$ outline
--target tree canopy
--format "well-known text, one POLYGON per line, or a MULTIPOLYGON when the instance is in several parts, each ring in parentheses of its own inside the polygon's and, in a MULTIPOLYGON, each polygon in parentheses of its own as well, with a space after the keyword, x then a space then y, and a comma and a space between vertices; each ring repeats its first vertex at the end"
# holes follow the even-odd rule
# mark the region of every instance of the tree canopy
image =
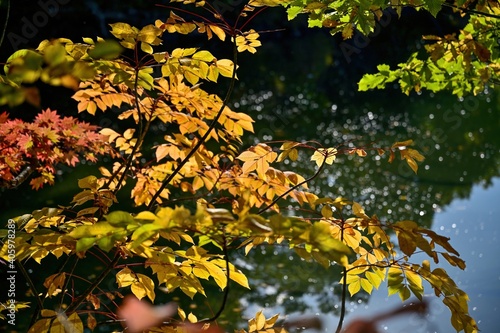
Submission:
MULTIPOLYGON (((6 59, 0 79, 0 103, 13 109, 29 105, 40 109, 34 120, 21 119, 4 111, 0 116, 0 181, 6 192, 28 181, 34 191, 54 183, 62 164, 73 168, 78 162, 95 163, 99 168, 78 180, 78 190, 70 200, 10 218, 0 233, 2 266, 28 283, 30 291, 25 294, 16 293, 16 284, 12 282, 0 316, 9 325, 20 325, 16 317, 27 311, 31 317, 29 332, 81 331, 104 325, 114 331, 122 325, 130 331, 173 332, 222 329, 217 327, 234 286, 251 289, 248 276, 241 271, 243 260, 232 260, 240 253, 246 254, 265 244, 297 256, 307 265, 319 265, 338 274, 341 297, 339 332, 342 328, 346 298, 370 293, 383 283, 404 301, 413 296, 421 300, 428 287, 450 309, 452 326, 458 331, 477 332, 478 328, 468 309, 468 296, 437 263, 444 261, 461 270, 466 266, 448 239, 404 216, 379 217, 377 212, 368 212, 357 199, 325 195, 310 189, 309 183, 345 155, 352 158, 341 163, 357 163, 370 155, 382 156, 389 163, 406 163, 415 174, 424 158, 411 138, 384 146, 374 143, 357 145, 351 142, 323 143, 316 140, 259 142, 244 148, 243 136, 254 131, 254 121, 249 115, 229 107, 235 84, 246 79, 238 74, 241 54, 259 52, 263 32, 251 26, 255 17, 266 15, 266 6, 285 6, 289 20, 307 14, 309 27, 326 28, 348 41, 357 30, 365 35, 376 32, 377 25, 389 9, 400 15, 405 5, 437 15, 445 7, 468 21, 455 35, 425 36, 426 48, 395 68, 380 63, 377 73, 364 75, 358 85, 361 92, 397 82, 405 94, 426 89, 433 91, 449 90, 458 96, 477 94, 495 87, 499 69, 497 41, 500 7, 497 1, 443 1, 253 0, 232 6, 237 13, 234 22, 225 19, 227 4, 217 1, 178 0, 158 7, 167 17, 138 28, 124 21, 110 24, 112 39, 82 36, 81 42, 62 37, 43 41, 34 49, 19 49, 6 59), (64 111, 40 108, 38 83, 70 89, 78 117, 66 116, 64 111), (173 294, 193 300, 206 295, 215 308, 208 320, 182 306, 184 302, 153 307, 137 300, 146 299, 155 304, 172 300, 173 294), (315 171, 308 176, 288 168, 295 160, 310 164, 315 171), (25 268, 34 263, 56 262, 52 267, 33 266, 41 274, 35 279, 25 268), (183 41, 182 46, 163 42, 173 34, 183 41), (102 114, 110 120, 105 127, 93 120, 102 114), (415 253, 424 253, 428 258, 420 262, 413 259, 415 253), (119 197, 130 209, 115 209, 119 197), (98 262, 99 268, 88 274, 84 270, 98 262), (160 138, 152 128, 162 128, 160 138), (213 289, 220 291, 221 297, 213 296, 213 289), (224 45, 209 49, 202 45, 224 45)), ((267 318, 259 311, 242 332, 281 332, 287 329, 277 324, 278 316, 267 318)))

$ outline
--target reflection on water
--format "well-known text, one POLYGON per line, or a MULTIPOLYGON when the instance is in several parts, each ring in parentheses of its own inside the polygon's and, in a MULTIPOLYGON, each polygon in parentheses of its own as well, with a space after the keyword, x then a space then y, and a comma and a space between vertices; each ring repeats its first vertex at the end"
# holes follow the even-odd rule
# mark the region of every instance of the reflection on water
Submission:
MULTIPOLYGON (((471 314, 477 321, 479 328, 482 332, 498 332, 498 318, 500 311, 498 300, 500 296, 500 264, 497 251, 499 244, 500 228, 497 217, 500 213, 500 208, 498 204, 500 197, 500 178, 494 178, 492 182, 492 186, 486 189, 479 185, 473 187, 471 195, 468 199, 456 199, 441 212, 436 214, 432 229, 452 239, 452 244, 467 263, 466 271, 455 270, 445 263, 440 263, 443 268, 447 269, 451 276, 470 297, 469 309, 471 314)), ((430 310, 424 320, 416 316, 399 320, 389 321, 381 326, 381 331, 416 333, 414 332, 430 333, 455 332, 449 321, 450 311, 431 294, 427 298, 430 303, 430 310)), ((367 304, 357 305, 351 304, 347 321, 357 317, 371 316, 400 304, 399 297, 387 297, 387 290, 382 287, 373 293, 367 304)), ((336 326, 337 317, 329 317, 328 322, 329 329, 336 326)))
MULTIPOLYGON (((389 99, 380 97, 391 93, 362 97, 347 105, 330 101, 324 96, 316 96, 319 100, 305 102, 305 95, 293 97, 277 96, 269 92, 247 94, 242 100, 240 108, 250 110, 264 125, 257 124, 255 139, 280 140, 285 138, 299 140, 317 140, 327 145, 352 144, 363 145, 375 142, 383 147, 411 137, 426 157, 416 176, 405 164, 395 161, 393 166, 386 163, 387 156, 362 159, 349 157, 340 158, 311 186, 321 193, 333 196, 344 196, 363 203, 367 211, 389 221, 412 219, 423 225, 438 228, 434 218, 444 218, 453 200, 469 198, 474 186, 489 188, 492 184, 492 179, 500 173, 498 153, 500 149, 498 95, 493 93, 461 100, 446 94, 425 94, 409 97, 396 93, 389 99), (313 113, 309 106, 315 106, 313 113)), ((250 305, 248 315, 264 306, 285 314, 296 312, 335 314, 339 309, 338 271, 306 266, 300 260, 273 248, 267 248, 249 255, 246 260, 261 268, 258 272, 252 269, 249 273, 257 289, 243 300, 250 305)), ((465 258, 478 237, 474 230, 479 218, 469 217, 456 220, 449 225, 461 223, 463 228, 460 236, 441 230, 435 230, 452 238, 452 243, 465 258), (459 244, 470 243, 461 250, 459 244)), ((449 311, 441 307, 440 301, 432 300, 432 312, 425 321, 414 320, 423 332, 434 332, 434 326, 449 322, 449 311), (445 313, 438 316, 436 308, 445 313)), ((308 176, 315 171, 305 155, 296 162, 286 166, 308 176)), ((370 305, 361 313, 369 313, 378 308, 379 301, 385 302, 386 291, 379 291, 370 301, 370 305)), ((367 295, 350 301, 350 311, 357 313, 368 299, 367 295)), ((488 262, 470 258, 467 273, 478 270, 488 262)), ((493 241, 481 252, 494 251, 498 244, 493 241)), ((456 269, 450 268, 451 275, 457 278, 457 283, 465 284, 460 275, 454 275, 456 269)), ((500 291, 499 280, 496 276, 490 284, 495 284, 497 295, 500 291)), ((475 291, 466 289, 472 298, 479 297, 475 291)), ((496 190, 489 202, 500 199, 496 190)), ((394 297, 388 304, 399 303, 399 298, 394 297)), ((448 332, 449 328, 435 332, 448 332)))
MULTIPOLYGON (((308 54, 297 52, 287 56, 282 68, 267 69, 260 64, 260 72, 250 71, 241 75, 245 80, 240 86, 234 107, 249 113, 257 120, 255 134, 249 142, 289 140, 317 140, 326 146, 351 145, 371 147, 373 142, 378 146, 388 146, 397 141, 412 139, 426 158, 416 176, 406 164, 396 161, 391 165, 387 163, 388 156, 379 157, 375 152, 368 158, 362 159, 350 156, 338 158, 310 187, 324 195, 347 197, 363 203, 368 214, 377 214, 382 221, 393 221, 410 219, 452 238, 452 243, 463 256, 469 266, 463 274, 450 267, 449 272, 471 297, 471 314, 484 323, 495 318, 496 306, 481 300, 500 293, 500 279, 497 266, 492 267, 483 259, 469 255, 484 231, 477 229, 478 223, 490 223, 491 231, 495 236, 499 228, 491 226, 492 210, 477 215, 473 213, 477 198, 471 196, 473 189, 488 189, 483 196, 491 204, 500 198, 498 181, 492 189, 493 178, 500 176, 500 137, 497 132, 500 127, 499 91, 490 91, 478 96, 471 96, 460 99, 447 93, 432 94, 428 92, 406 96, 395 90, 360 93, 355 92, 355 79, 329 76, 323 73, 343 73, 345 69, 319 59, 314 65, 323 69, 304 74, 295 69, 307 61, 308 54), (479 271, 488 270, 483 279, 493 287, 487 294, 466 285, 479 271), (468 211, 456 211, 456 199, 468 206, 468 211), (451 231, 440 228, 445 224, 451 226, 451 231)), ((269 247, 252 252, 244 259, 253 268, 247 273, 257 287, 249 295, 239 297, 250 316, 263 307, 267 308, 268 314, 302 312, 324 316, 338 313, 339 307, 338 270, 307 266, 299 259, 275 248, 269 247)), ((424 320, 412 317, 408 328, 408 317, 399 325, 382 327, 382 331, 401 332, 451 332, 449 311, 436 299, 431 298, 431 312, 424 320)), ((366 295, 350 301, 349 310, 353 314, 372 316, 382 308, 389 309, 401 302, 397 296, 386 299, 387 291, 380 290, 370 297, 366 295)), ((284 166, 307 176, 314 173, 314 168, 307 155, 301 155, 298 161, 284 166)), ((499 245, 497 238, 488 238, 480 254, 493 253, 499 245)), ((276 46, 260 52, 263 59, 280 56, 276 46)), ((335 318, 328 323, 327 331, 332 331, 336 326, 335 318)), ((316 43, 319 49, 330 50, 327 43, 316 43)))

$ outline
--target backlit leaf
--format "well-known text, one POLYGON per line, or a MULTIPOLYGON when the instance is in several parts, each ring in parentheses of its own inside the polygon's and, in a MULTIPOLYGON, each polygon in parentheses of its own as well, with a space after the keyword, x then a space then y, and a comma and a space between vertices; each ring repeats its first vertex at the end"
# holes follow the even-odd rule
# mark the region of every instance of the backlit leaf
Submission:
POLYGON ((91 57, 95 59, 116 59, 123 52, 123 48, 120 43, 114 40, 107 40, 96 44, 95 47, 88 52, 91 57))

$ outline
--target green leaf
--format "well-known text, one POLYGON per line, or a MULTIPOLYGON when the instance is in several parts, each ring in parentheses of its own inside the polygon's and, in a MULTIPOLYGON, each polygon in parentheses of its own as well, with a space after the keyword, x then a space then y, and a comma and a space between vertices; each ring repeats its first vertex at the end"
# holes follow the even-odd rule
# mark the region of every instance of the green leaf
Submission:
POLYGON ((309 240, 311 244, 312 244, 320 250, 327 253, 338 263, 345 266, 348 262, 347 255, 351 254, 351 249, 342 242, 336 239, 332 236, 329 223, 325 221, 320 221, 313 224, 310 231, 309 240))
POLYGON ((157 234, 159 230, 164 228, 160 225, 149 223, 151 224, 146 224, 136 229, 132 235, 131 240, 132 238, 133 242, 131 245, 131 248, 134 248, 138 246, 151 237, 157 234))
POLYGON ((441 10, 442 2, 441 0, 424 0, 426 6, 431 14, 432 14, 435 18, 440 10, 441 10))
POLYGON ((136 222, 130 213, 123 211, 114 211, 104 216, 109 224, 113 226, 125 226, 129 224, 135 224, 136 222))
POLYGON ((200 60, 206 62, 211 62, 215 60, 215 58, 210 52, 206 51, 200 51, 193 54, 192 58, 198 60, 200 60))
POLYGON ((95 243, 96 237, 85 237, 80 239, 79 239, 76 244, 76 251, 79 252, 85 251, 92 247, 95 243))
POLYGON ((97 177, 91 175, 84 178, 78 180, 78 184, 79 188, 86 189, 97 189, 98 187, 97 177))
POLYGON ((118 58, 123 51, 124 50, 120 43, 114 40, 105 40, 107 41, 97 43, 93 49, 88 51, 89 56, 95 59, 105 59, 110 60, 118 58))
POLYGON ((87 237, 100 236, 106 235, 110 233, 118 231, 123 229, 115 227, 107 222, 99 222, 93 225, 86 225, 77 227, 71 231, 68 235, 76 239, 87 237))
POLYGON ((411 295, 409 288, 405 286, 402 286, 399 290, 399 295, 402 301, 404 301, 408 299, 411 295))
POLYGON ((54 44, 46 47, 44 51, 44 58, 46 63, 52 66, 55 66, 60 64, 66 61, 66 58, 67 54, 64 46, 60 44, 54 44))

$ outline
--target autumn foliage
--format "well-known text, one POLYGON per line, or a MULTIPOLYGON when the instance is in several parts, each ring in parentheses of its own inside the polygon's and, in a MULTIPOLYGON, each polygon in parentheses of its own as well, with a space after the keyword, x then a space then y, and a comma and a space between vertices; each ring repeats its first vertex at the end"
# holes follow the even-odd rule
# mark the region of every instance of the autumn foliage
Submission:
POLYGON ((0 115, 0 180, 5 187, 14 187, 23 181, 22 177, 29 177, 33 172, 37 175, 30 180, 31 187, 36 190, 47 184, 53 185, 56 167, 59 163, 74 167, 79 162, 81 158, 93 162, 97 161, 98 155, 110 154, 110 150, 102 135, 97 132, 97 126, 80 121, 72 117, 62 117, 55 111, 48 109, 39 113, 33 122, 28 123, 18 119, 9 119, 9 115, 5 112, 0 115))
MULTIPOLYGON (((73 89, 78 112, 94 116, 101 112, 121 126, 99 128, 48 109, 39 113, 32 123, 0 116, 0 176, 5 187, 14 187, 33 172, 30 182, 34 190, 53 182, 58 163, 73 166, 83 159, 94 163, 101 155, 112 160, 99 168, 100 174, 90 174, 78 181, 79 192, 69 201, 13 218, 16 234, 2 230, 3 243, 0 256, 31 281, 23 266, 28 259, 41 264, 51 256, 83 267, 90 258, 98 258, 106 266, 96 275, 80 278, 68 264, 44 269, 44 281, 25 298, 16 300, 16 311, 23 312, 28 305, 35 308, 29 332, 83 331, 85 326, 93 331, 104 318, 112 330, 123 325, 132 331, 145 329, 151 332, 174 332, 214 330, 215 322, 222 314, 232 283, 250 289, 248 278, 230 258, 229 251, 248 252, 262 244, 279 244, 312 264, 318 263, 325 268, 340 266, 343 300, 361 292, 370 293, 385 282, 391 294, 397 294, 404 301, 413 296, 423 300, 425 281, 451 311, 451 321, 457 331, 477 332, 476 324, 469 314, 466 295, 443 269, 431 267, 441 259, 463 270, 465 265, 448 239, 405 219, 381 220, 350 198, 328 197, 310 191, 308 184, 326 168, 333 167, 339 155, 351 155, 360 159, 373 155, 385 155, 389 162, 401 158, 415 173, 424 158, 409 139, 384 148, 373 144, 356 146, 350 143, 325 146, 318 142, 262 142, 242 150, 243 135, 253 131, 253 119, 248 115, 229 108, 228 103, 236 79, 238 52, 256 53, 260 44, 259 33, 247 27, 258 8, 267 5, 289 5, 286 1, 253 1, 242 9, 238 20, 233 27, 207 1, 175 1, 204 7, 208 18, 186 19, 170 10, 167 18, 141 28, 124 23, 111 24, 112 40, 85 37, 80 43, 63 38, 43 41, 36 50, 19 50, 8 59, 0 83, 3 104, 20 104, 30 96, 21 87, 39 80, 49 84, 73 89), (155 303, 160 292, 180 291, 184 296, 207 295, 207 281, 213 282, 221 292, 220 309, 209 319, 199 320, 195 313, 171 306, 155 307, 127 300, 151 321, 137 321, 126 306, 119 309, 120 299, 126 294, 155 303), (234 51, 227 58, 197 47, 164 49, 162 43, 171 34, 202 34, 211 42, 228 43, 234 51), (230 82, 225 97, 204 91, 202 82, 218 83, 223 78, 230 82), (307 177, 286 168, 285 160, 310 163, 315 172, 307 177), (114 209, 118 194, 125 192, 138 213, 114 209), (305 216, 291 216, 283 207, 283 202, 301 208, 305 216), (423 252, 430 260, 412 262, 412 254, 423 252), (113 289, 103 283, 114 269, 113 289), (160 137, 151 134, 154 126, 164 129, 160 137), (85 286, 77 292, 70 286, 83 281, 85 286), (15 257, 8 255, 15 245, 15 257), (185 204, 174 204, 173 200, 182 200, 185 204)), ((284 332, 286 328, 276 325, 278 316, 267 318, 259 311, 249 322, 248 332, 284 332)), ((341 33, 349 35, 349 25, 342 25, 341 33)), ((9 320, 5 312, 0 312, 0 317, 9 320)))

